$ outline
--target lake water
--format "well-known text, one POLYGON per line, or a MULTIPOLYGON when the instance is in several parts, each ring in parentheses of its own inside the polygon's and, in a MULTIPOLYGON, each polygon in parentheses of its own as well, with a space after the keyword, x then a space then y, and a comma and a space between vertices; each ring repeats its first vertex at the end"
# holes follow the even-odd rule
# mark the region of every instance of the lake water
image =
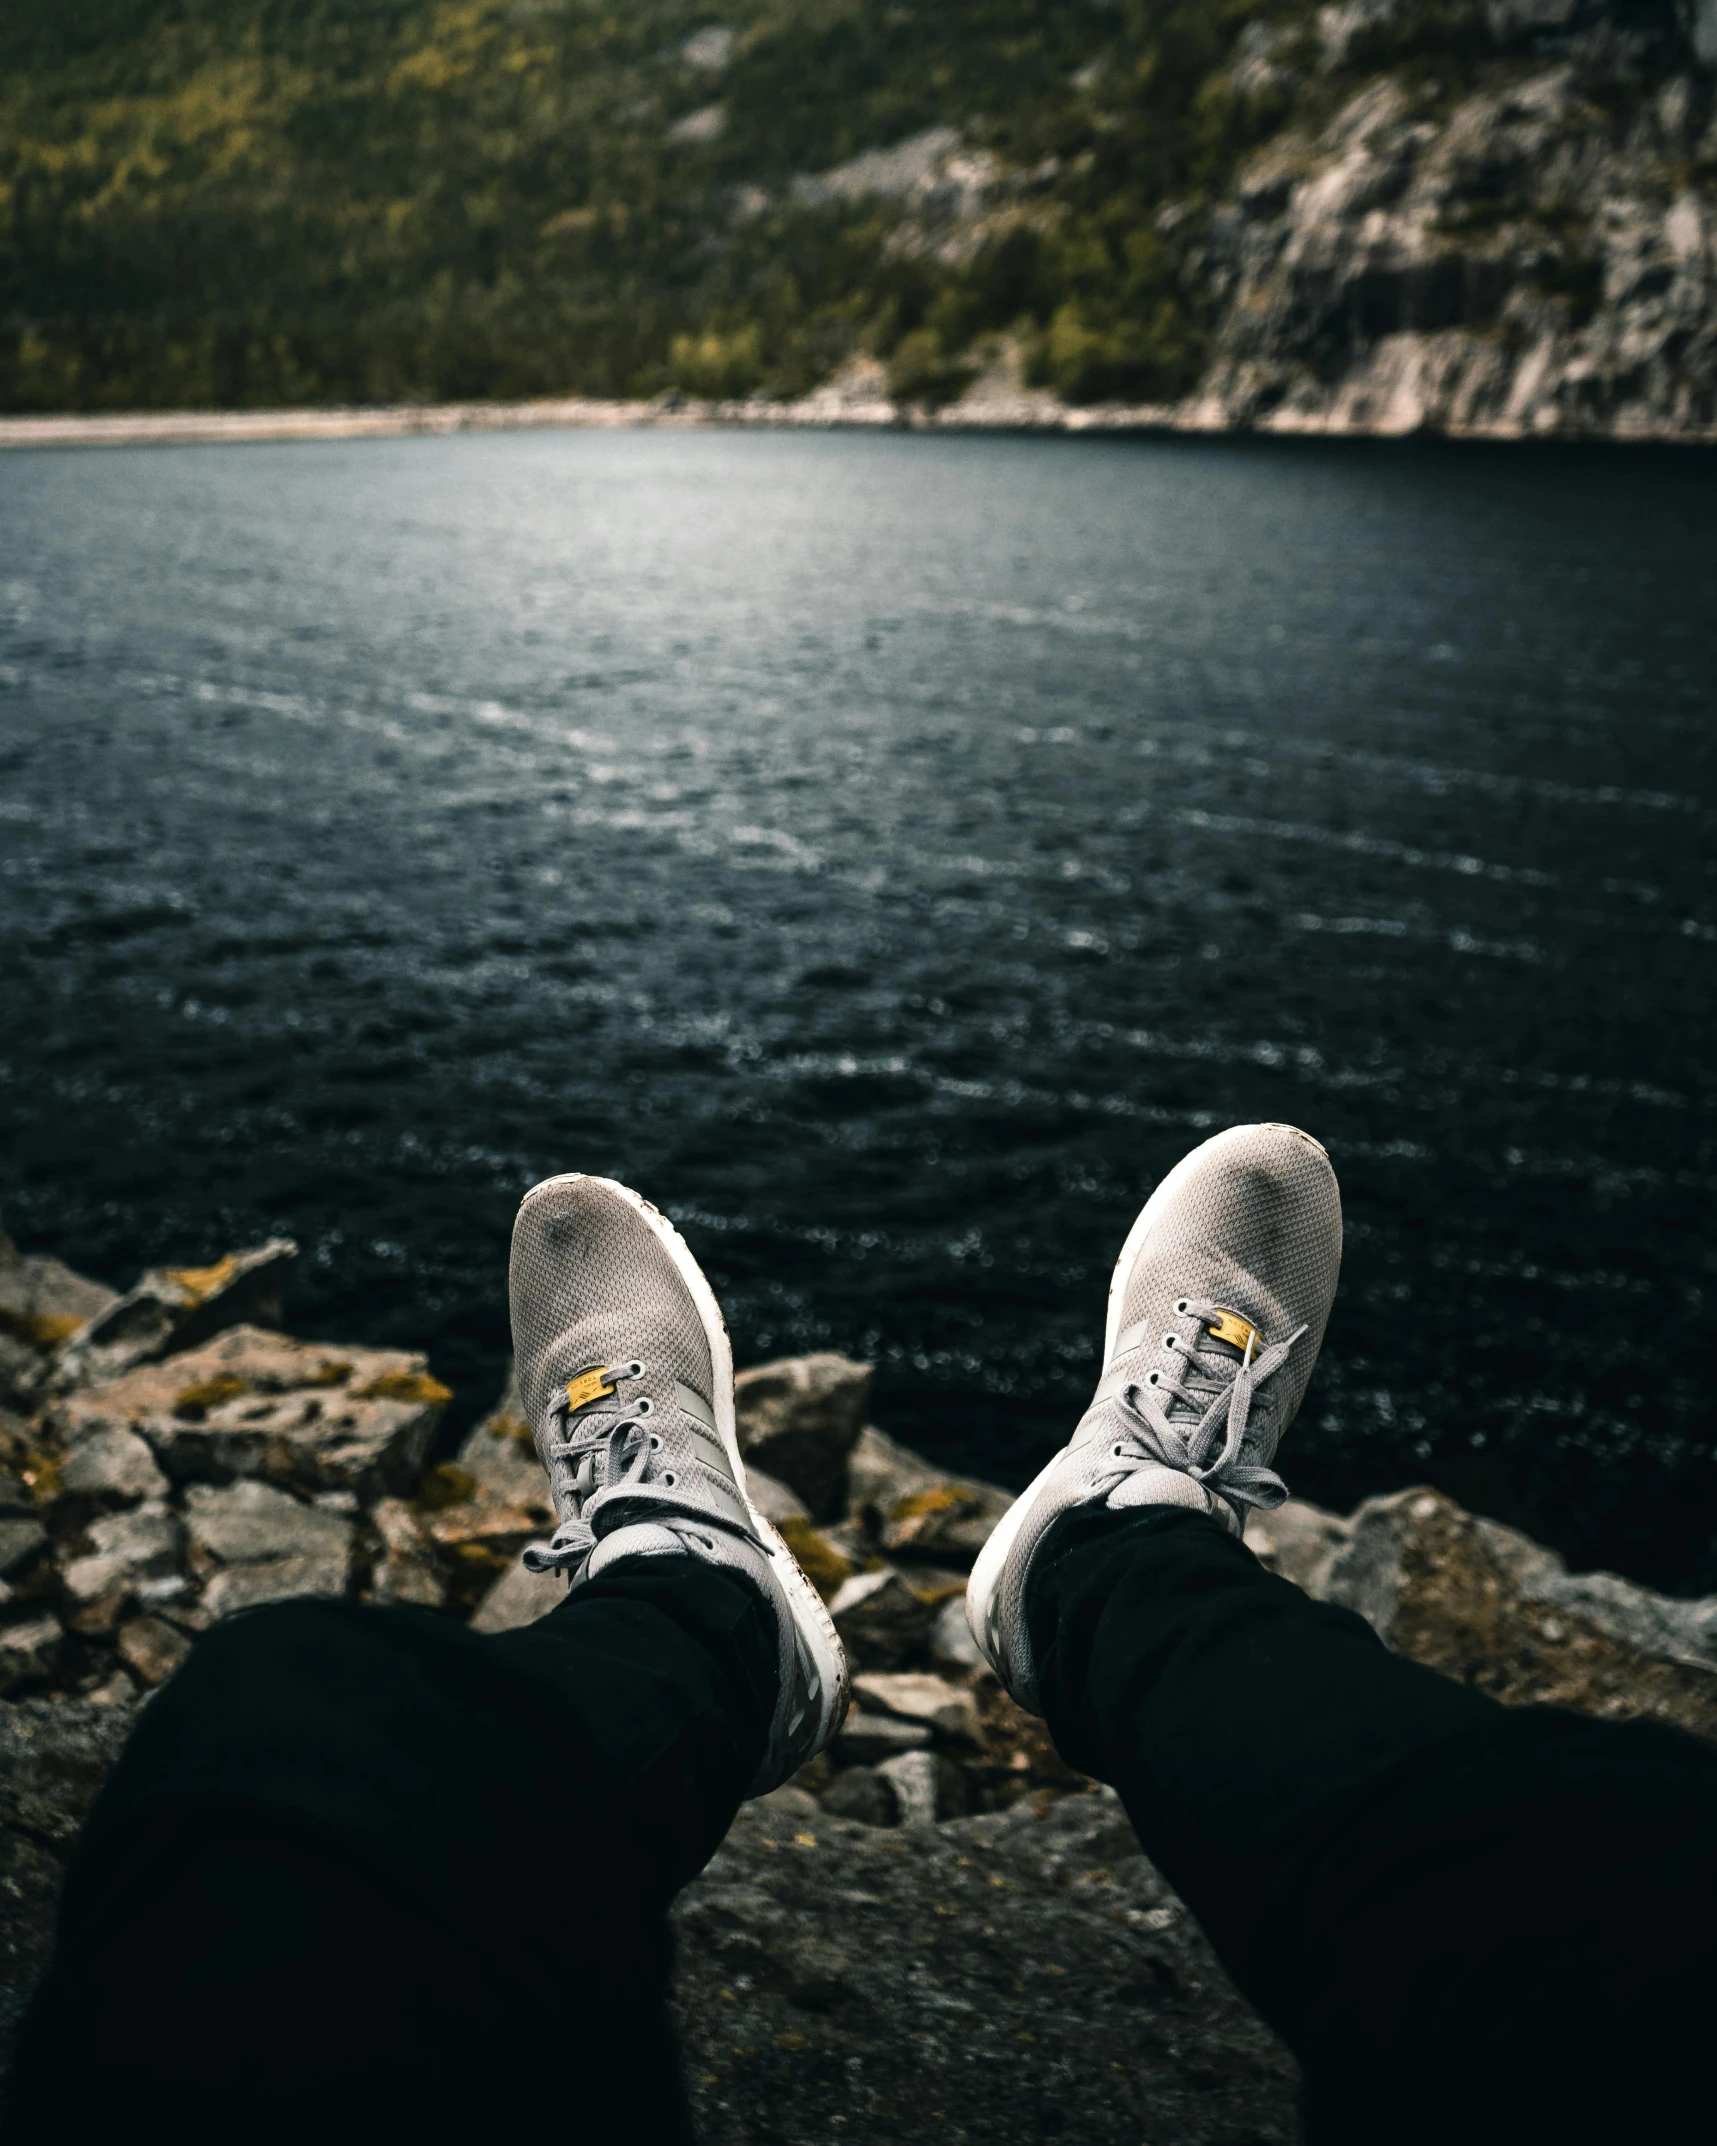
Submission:
POLYGON ((1185 1147, 1233 1120, 1288 1118, 1324 1140, 1343 1179, 1349 1236, 1341 1301, 1283 1470, 1296 1490, 1336 1502, 1427 1477, 1593 1561, 1676 1585, 1717 1587, 1717 1442, 1710 1402, 1716 933, 1717 461, 1687 453, 643 432, 11 454, 0 460, 0 1090, 12 1234, 114 1281, 281 1230, 304 1248, 288 1316, 303 1333, 426 1345, 468 1414, 492 1399, 506 1356, 504 1253, 517 1195, 540 1174, 576 1167, 625 1177, 676 1216, 725 1300, 741 1361, 828 1345, 876 1359, 880 1421, 952 1462, 1021 1482, 1076 1418, 1094 1375, 1109 1265, 1140 1199, 1185 1147))

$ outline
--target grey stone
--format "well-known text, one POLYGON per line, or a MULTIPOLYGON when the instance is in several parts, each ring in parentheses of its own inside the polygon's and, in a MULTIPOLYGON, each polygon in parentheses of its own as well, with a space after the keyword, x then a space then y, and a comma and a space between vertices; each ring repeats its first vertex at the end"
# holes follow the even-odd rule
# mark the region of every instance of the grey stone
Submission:
POLYGON ((49 1384, 59 1392, 112 1380, 137 1365, 194 1348, 222 1330, 242 1324, 277 1322, 285 1273, 298 1249, 284 1238, 247 1251, 231 1253, 208 1267, 149 1270, 132 1290, 113 1301, 59 1350, 49 1384))
POLYGON ((0 1693, 7 1693, 24 1684, 46 1682, 59 1667, 65 1636, 57 1619, 45 1613, 21 1621, 0 1626, 0 1693))
POLYGON ((401 1603, 430 1608, 444 1607, 447 1591, 431 1539, 424 1532, 409 1504, 397 1498, 380 1500, 371 1517, 383 1547, 383 1555, 375 1562, 371 1583, 372 1599, 385 1603, 401 1603))
POLYGON ((309 1343, 242 1324, 185 1353, 136 1367, 117 1379, 56 1398, 46 1413, 44 1430, 70 1453, 96 1432, 125 1429, 143 1438, 173 1481, 222 1481, 254 1476, 303 1492, 350 1491, 366 1501, 416 1484, 448 1391, 429 1376, 422 1355, 309 1343))
POLYGON ((1251 1511, 1244 1540, 1265 1568, 1294 1582, 1319 1600, 1326 1597, 1332 1563, 1351 1540, 1351 1523, 1302 1500, 1291 1499, 1273 1511, 1251 1511))
POLYGON ((900 1804, 894 1788, 874 1767, 858 1765, 836 1774, 821 1798, 821 1809, 833 1815, 877 1827, 894 1826, 900 1822, 900 1804))
POLYGON ((184 1586, 178 1563, 182 1536, 179 1518, 160 1502, 150 1502, 135 1508, 102 1516, 88 1527, 90 1551, 69 1561, 59 1574, 69 1621, 80 1632, 108 1631, 131 1600, 159 1598, 184 1586))
POLYGON ((805 1504, 793 1490, 760 1467, 747 1465, 747 1485, 752 1501, 765 1518, 778 1528, 789 1522, 808 1522, 811 1517, 805 1504))
POLYGON ((64 1859, 130 1730, 130 1709, 62 1699, 0 1703, 0 2071, 9 2060, 13 2033, 48 1957, 64 1859))
POLYGON ((900 1753, 879 1763, 876 1770, 892 1789, 899 1803, 901 1823, 905 1825, 932 1825, 939 1816, 939 1770, 934 1753, 924 1750, 900 1753))
POLYGON ((146 1616, 136 1618, 121 1626, 116 1636, 117 1651, 128 1669, 146 1686, 156 1686, 166 1681, 182 1663, 190 1651, 191 1642, 182 1632, 160 1618, 146 1616))
POLYGON ((241 1481, 218 1489, 201 1483, 190 1485, 185 1498, 186 1527, 193 1542, 225 1565, 249 1563, 268 1558, 301 1557, 347 1560, 353 1537, 353 1523, 342 1515, 302 1501, 266 1482, 241 1481))
POLYGON ((16 1589, 20 1579, 48 1548, 47 1530, 37 1520, 25 1518, 0 1519, 0 1575, 16 1589))
POLYGON ((926 1726, 939 1737, 976 1744, 980 1733, 979 1713, 972 1692, 932 1673, 889 1673, 865 1672, 854 1678, 854 1694, 870 1709, 926 1726))
POLYGON ((878 1829, 823 1812, 814 1820, 747 1805, 721 1850, 678 1902, 675 1999, 698 2138, 708 2146, 839 2139, 862 2146, 944 2137, 992 2146, 1039 2146, 1050 2137, 1101 2146, 1172 2140, 1175 2146, 1287 2146, 1298 2137, 1295 2066, 1227 1981, 1196 1928, 1143 1857, 1114 1797, 1103 1794, 933 1826, 878 1829))
POLYGON ((291 1556, 220 1568, 205 1584, 202 1599, 209 1614, 217 1620, 242 1610, 297 1597, 341 1597, 347 1592, 350 1575, 349 1558, 342 1553, 311 1556, 291 1556))
POLYGON ((937 1470, 929 1461, 868 1425, 855 1443, 849 1461, 847 1495, 850 1510, 889 1556, 969 1567, 998 1522, 1014 1502, 1013 1494, 995 1485, 937 1470))
POLYGON ((899 1669, 910 1665, 925 1653, 938 1606, 934 1600, 914 1590, 899 1572, 886 1568, 876 1572, 856 1574, 842 1584, 829 1603, 830 1614, 855 1666, 864 1669, 899 1669))
POLYGON ((930 1634, 929 1648, 931 1658, 938 1666, 964 1674, 977 1672, 985 1668, 984 1659, 969 1629, 963 1595, 949 1598, 938 1611, 930 1634))
POLYGON ((62 1466, 60 1480, 63 1493, 113 1505, 163 1497, 169 1486, 147 1442, 131 1431, 118 1427, 96 1430, 72 1449, 62 1466))
POLYGON ((458 1450, 457 1463, 473 1477, 480 1493, 500 1503, 527 1505, 547 1502, 546 1476, 537 1455, 531 1428, 524 1418, 515 1376, 511 1376, 497 1406, 469 1432, 458 1450))
POLYGON ((117 1293, 81 1275, 49 1255, 22 1255, 0 1228, 0 1401, 29 1406, 49 1371, 55 1352, 69 1342, 89 1320, 99 1315, 117 1300, 117 1293))
POLYGON ((564 1576, 557 1573, 533 1573, 521 1564, 513 1565, 494 1585, 479 1604, 470 1621, 473 1630, 492 1633, 516 1629, 535 1621, 566 1600, 567 1590, 564 1576))
POLYGON ((872 1764, 907 1751, 929 1747, 933 1735, 928 1725, 854 1707, 850 1710, 834 1744, 835 1757, 842 1764, 872 1764))
POLYGON ((842 1510, 848 1456, 863 1425, 870 1392, 871 1367, 827 1352, 755 1366, 738 1375, 735 1387, 738 1433, 743 1456, 783 1483, 803 1501, 812 1519, 834 1519, 842 1510))

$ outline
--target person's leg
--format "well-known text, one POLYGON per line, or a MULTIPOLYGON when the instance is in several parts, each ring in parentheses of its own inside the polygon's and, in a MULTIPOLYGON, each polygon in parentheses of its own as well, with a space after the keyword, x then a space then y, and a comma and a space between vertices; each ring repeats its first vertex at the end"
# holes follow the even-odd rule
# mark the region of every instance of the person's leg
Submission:
POLYGON ((777 1692, 775 1615, 743 1578, 687 1557, 617 1567, 528 1629, 488 1639, 424 1613, 305 1601, 255 1612, 213 1632, 147 1711, 95 1811, 68 1879, 53 1968, 22 2038, 6 2131, 21 2141, 65 2136, 67 2125, 205 2104, 246 2110, 245 2127, 288 2136, 368 2118, 436 2137, 525 2103, 577 2138, 684 2141, 690 2134, 666 2014, 668 1902, 720 1842, 764 1755, 777 1692), (585 2067, 580 2058, 598 2044, 612 2061, 585 2067))
POLYGON ((1547 1709, 1511 1710, 1387 1652, 1362 1620, 1267 1574, 1233 1536, 1189 1510, 1114 1513, 1097 1506, 1064 1514, 1034 1561, 1027 1598, 1045 1717, 1065 1758, 1119 1788, 1143 1846, 1175 1885, 1239 1984, 1303 2061, 1311 2146, 1334 2141, 1652 2137, 1702 2099, 1717 1981, 1717 1751, 1669 1729, 1600 1723, 1547 1709))
POLYGON ((460 2141, 497 2121, 525 2121, 586 2142, 684 2140, 688 2124, 665 2014, 668 1901, 716 1847, 742 1797, 768 1791, 828 1742, 845 1712, 848 1666, 825 1607, 745 1489, 726 1329, 707 1282, 673 1227, 635 1193, 601 1179, 568 1176, 533 1188, 515 1223, 511 1285, 516 1372, 560 1524, 525 1562, 566 1574, 570 1599, 528 1630, 489 1639, 424 1613, 309 1601, 259 1611, 212 1632, 144 1715, 93 1815, 67 1883, 54 1962, 20 2049, 7 2136, 30 2140, 92 2135, 115 2117, 156 2123, 206 2109, 255 2137, 372 2136, 379 2125, 460 2141))
POLYGON ((1238 1539, 1244 1508, 1286 1496, 1270 1464, 1303 1396, 1334 1296, 1341 1244, 1340 1196, 1322 1148, 1290 1127, 1233 1127, 1185 1157, 1154 1192, 1124 1245, 1111 1285, 1102 1377, 1074 1436, 1003 1519, 976 1563, 967 1596, 973 1636, 1015 1699, 1047 1717, 1065 1757, 1119 1786, 1142 1840, 1198 1916, 1236 1979, 1304 2061, 1312 2146, 1470 2140, 1666 2136, 1696 2086, 1717 1994, 1717 1753, 1670 1730, 1505 1708, 1386 1653, 1364 1622, 1264 1573, 1238 1539))

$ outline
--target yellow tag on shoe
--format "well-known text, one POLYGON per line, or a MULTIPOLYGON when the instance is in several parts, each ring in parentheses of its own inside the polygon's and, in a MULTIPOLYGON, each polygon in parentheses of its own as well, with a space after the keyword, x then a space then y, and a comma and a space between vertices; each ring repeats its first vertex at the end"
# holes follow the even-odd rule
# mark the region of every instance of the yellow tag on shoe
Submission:
POLYGON ((1244 1354, 1250 1342, 1261 1344, 1261 1338, 1254 1327, 1238 1314, 1222 1310, 1206 1330, 1211 1337, 1234 1346, 1244 1354))
POLYGON ((584 1373, 567 1385, 566 1394, 569 1412, 574 1412, 600 1398, 611 1396, 617 1390, 603 1369, 598 1368, 584 1373))

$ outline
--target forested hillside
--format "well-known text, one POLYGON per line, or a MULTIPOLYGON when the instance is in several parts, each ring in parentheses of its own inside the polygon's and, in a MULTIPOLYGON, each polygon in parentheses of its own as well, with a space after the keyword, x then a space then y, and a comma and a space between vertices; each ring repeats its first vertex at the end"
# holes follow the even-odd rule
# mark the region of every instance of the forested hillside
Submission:
MULTIPOLYGON (((1289 177, 1317 164, 1319 136, 1382 82, 1396 133, 1436 135, 1475 97, 1569 64, 1555 49, 1579 33, 1572 125, 1622 154, 1672 77, 1696 84, 1664 184, 1710 198, 1709 74, 1697 60, 1703 1, 1371 0, 1321 9, 1306 0, 474 0, 16 0, 0 14, 0 408, 21 411, 492 397, 802 394, 859 353, 881 360, 898 395, 933 403, 959 393, 1003 335, 1027 379, 1067 400, 1167 404, 1189 396, 1220 353, 1245 275, 1229 227, 1242 174, 1272 143, 1289 177)), ((1434 314, 1430 327, 1496 328, 1512 291, 1576 332, 1602 299, 1604 270, 1589 201, 1532 199, 1529 176, 1503 167, 1435 231, 1442 296, 1385 299, 1383 321, 1354 316, 1349 342, 1434 314), (1500 283, 1467 267, 1503 253, 1514 264, 1500 283)), ((1307 361, 1340 371, 1341 348, 1307 361)))

